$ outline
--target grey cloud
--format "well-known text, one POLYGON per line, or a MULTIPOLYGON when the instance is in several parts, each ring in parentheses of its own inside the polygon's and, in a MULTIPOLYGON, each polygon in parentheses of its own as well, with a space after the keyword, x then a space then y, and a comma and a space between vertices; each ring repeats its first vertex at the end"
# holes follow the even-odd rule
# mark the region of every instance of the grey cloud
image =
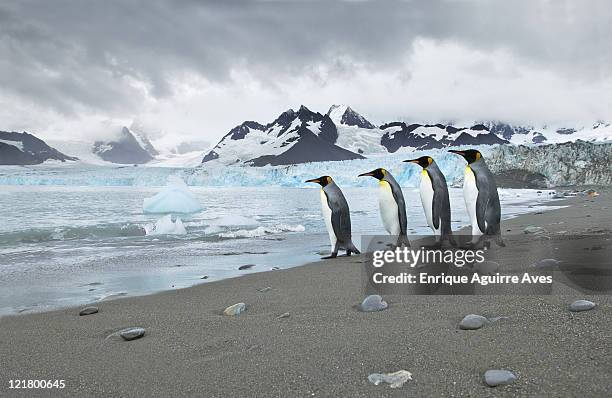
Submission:
MULTIPOLYGON (((24 1, 4 2, 0 7, 0 81, 4 90, 68 114, 86 107, 115 112, 127 112, 137 107, 143 96, 139 90, 126 83, 130 79, 143 82, 153 97, 164 97, 172 91, 171 79, 185 71, 194 72, 213 82, 229 82, 231 68, 246 66, 255 77, 269 84, 300 74, 316 73, 311 67, 318 64, 327 65, 332 75, 350 74, 354 62, 373 68, 397 72, 416 38, 456 41, 482 51, 504 48, 532 63, 569 76, 576 80, 608 79, 612 73, 612 8, 607 1, 413 1, 409 2, 251 1, 112 1, 24 1)), ((410 71, 401 71, 401 76, 410 76, 410 71)), ((452 63, 452 58, 438 61, 452 63)))

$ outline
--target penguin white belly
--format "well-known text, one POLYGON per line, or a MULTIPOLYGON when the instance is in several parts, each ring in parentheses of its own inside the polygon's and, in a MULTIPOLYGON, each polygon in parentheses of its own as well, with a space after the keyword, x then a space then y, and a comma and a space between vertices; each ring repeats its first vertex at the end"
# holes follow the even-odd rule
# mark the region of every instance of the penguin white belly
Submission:
POLYGON ((332 211, 328 204, 326 195, 322 188, 320 191, 322 210, 322 212, 326 227, 329 235, 331 247, 331 251, 333 252, 337 241, 337 238, 334 231, 332 221, 332 211))
POLYGON ((439 227, 437 230, 434 226, 433 217, 433 202, 434 192, 432 183, 426 170, 423 170, 420 185, 420 196, 426 219, 428 225, 433 231, 435 236, 440 235, 441 227, 441 223, 439 223, 439 227))
POLYGON ((465 172, 463 190, 464 198, 468 214, 472 227, 472 235, 475 236, 482 235, 485 231, 481 231, 478 225, 476 209, 476 205, 478 196, 478 192, 475 175, 469 166, 467 166, 465 172))
POLYGON ((387 181, 380 181, 379 198, 379 206, 384 228, 390 235, 399 235, 401 232, 398 207, 392 192, 391 187, 387 181))

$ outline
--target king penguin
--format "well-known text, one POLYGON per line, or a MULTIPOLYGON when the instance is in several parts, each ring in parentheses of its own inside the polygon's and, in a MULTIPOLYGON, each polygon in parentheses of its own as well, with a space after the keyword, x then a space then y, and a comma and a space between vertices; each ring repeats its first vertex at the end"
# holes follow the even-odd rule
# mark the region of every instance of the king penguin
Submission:
POLYGON ((397 245, 404 245, 409 246, 407 235, 407 220, 405 203, 403 194, 400 186, 391 174, 385 168, 379 168, 359 175, 359 177, 366 176, 370 176, 379 180, 379 205, 381 217, 385 230, 391 235, 398 236, 398 240, 397 245))
POLYGON ((447 183, 445 177, 438 167, 435 161, 430 156, 424 156, 417 159, 403 161, 417 164, 422 167, 421 180, 419 189, 421 201, 424 211, 428 226, 432 229, 434 235, 437 242, 441 244, 444 240, 448 240, 450 244, 455 245, 451 227, 451 211, 447 183))
POLYGON ((353 253, 360 254, 360 251, 356 248, 352 242, 351 233, 351 225, 350 214, 348 204, 342 192, 330 176, 323 176, 318 178, 307 180, 304 182, 311 182, 321 184, 321 188, 320 193, 323 216, 329 236, 331 245, 331 256, 323 257, 324 259, 337 257, 338 251, 342 248, 346 249, 347 257, 353 253))
POLYGON ((465 170, 463 189, 464 198, 467 210, 472 226, 472 244, 476 244, 484 237, 486 245, 489 237, 495 237, 496 243, 500 246, 505 246, 501 237, 501 208, 496 184, 493 175, 486 164, 479 150, 469 149, 467 150, 450 150, 449 152, 461 155, 468 163, 465 170))

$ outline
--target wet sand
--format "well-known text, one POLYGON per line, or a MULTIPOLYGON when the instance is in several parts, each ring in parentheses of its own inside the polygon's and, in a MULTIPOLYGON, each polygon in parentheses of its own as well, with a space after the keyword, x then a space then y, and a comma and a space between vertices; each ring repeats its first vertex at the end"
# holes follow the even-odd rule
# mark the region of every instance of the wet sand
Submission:
MULTIPOLYGON (((153 295, 97 303, 100 313, 80 317, 78 308, 0 318, 0 396, 276 396, 280 397, 297 396, 566 396, 599 397, 608 395, 612 387, 612 298, 608 295, 587 296, 569 288, 562 288, 553 295, 533 296, 385 296, 390 308, 376 313, 360 313, 355 307, 364 297, 361 258, 345 257, 284 270, 255 274, 153 295), (9 379, 65 379, 64 390, 8 390, 9 379), (402 369, 411 371, 413 379, 397 390, 385 385, 373 386, 367 379, 370 373, 393 372, 402 369), (468 313, 509 317, 474 331, 458 330, 458 322, 468 313), (490 388, 482 382, 486 369, 509 369, 519 377, 512 385, 490 388), (128 342, 108 335, 132 325, 146 328, 145 337, 128 342), (567 307, 573 300, 585 298, 599 304, 593 311, 570 313, 567 307), (221 315, 224 307, 244 301, 249 309, 235 318, 221 315), (277 318, 288 311, 288 318, 277 318)), ((593 200, 583 196, 552 203, 570 206, 538 214, 524 215, 503 223, 507 245, 500 254, 522 268, 536 260, 511 234, 520 235, 527 225, 543 226, 551 236, 612 229, 612 193, 608 190, 593 200)))

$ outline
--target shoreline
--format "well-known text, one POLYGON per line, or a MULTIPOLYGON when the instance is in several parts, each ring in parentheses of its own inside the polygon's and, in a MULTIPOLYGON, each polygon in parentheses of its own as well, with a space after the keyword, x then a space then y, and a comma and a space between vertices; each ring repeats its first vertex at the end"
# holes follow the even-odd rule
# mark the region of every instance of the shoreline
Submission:
MULTIPOLYGON (((382 396, 411 394, 417 396, 517 396, 602 396, 612 388, 610 333, 612 322, 612 298, 608 295, 586 296, 571 289, 547 296, 385 296, 390 308, 377 313, 361 313, 355 307, 364 297, 360 256, 316 262, 281 270, 249 274, 181 289, 95 303, 101 312, 90 316, 78 316, 80 306, 33 314, 8 315, 0 318, 0 354, 5 362, 1 371, 0 391, 10 394, 20 391, 7 389, 9 379, 66 379, 65 390, 28 390, 35 394, 153 396, 203 394, 207 396, 233 395, 302 396, 382 396), (385 385, 374 386, 366 380, 370 373, 392 372, 402 369, 412 372, 413 379, 397 390, 385 385), (482 373, 489 368, 513 370, 519 377, 512 385, 492 389, 483 385, 482 373), (479 330, 467 331, 457 329, 458 322, 468 313, 509 317, 479 330), (117 331, 134 325, 146 328, 145 337, 129 342, 108 337, 117 331), (571 313, 566 308, 572 300, 586 298, 598 303, 596 309, 583 313, 571 313), (220 315, 224 308, 239 302, 246 302, 248 311, 234 318, 220 315), (288 311, 289 318, 277 318, 288 311)), ((595 220, 603 229, 610 225, 610 190, 596 198, 574 197, 549 203, 569 207, 515 217, 501 224, 509 239, 527 225, 544 226, 552 235, 564 230, 575 233, 587 231, 595 220)), ((508 253, 518 263, 529 264, 528 253, 517 251, 508 253)))
MULTIPOLYGON (((24 267, 24 272, 0 275, 6 287, 0 294, 0 317, 17 314, 31 314, 90 304, 96 304, 115 297, 134 297, 195 286, 207 279, 206 283, 257 272, 265 272, 278 267, 284 269, 308 264, 319 260, 319 253, 327 251, 327 232, 315 232, 321 222, 317 219, 317 227, 305 224, 310 232, 306 234, 292 234, 270 235, 266 232, 252 239, 221 239, 217 244, 217 254, 206 253, 205 246, 199 243, 198 234, 207 233, 197 229, 200 223, 197 219, 195 225, 196 232, 186 241, 169 237, 162 239, 161 244, 154 244, 154 237, 130 238, 134 245, 150 250, 151 255, 145 260, 138 255, 123 251, 110 256, 105 243, 100 244, 101 249, 90 252, 81 251, 77 241, 67 241, 68 249, 77 249, 72 272, 63 265, 71 262, 71 255, 60 261, 63 252, 62 241, 53 244, 61 248, 55 259, 47 262, 42 250, 40 261, 28 260, 21 265, 21 260, 14 255, 6 260, 10 263, 14 259, 21 266, 14 266, 15 271, 24 267), (171 257, 164 254, 164 246, 177 254, 171 257), (248 270, 239 270, 241 266, 256 265, 248 270), (100 259, 86 257, 87 252, 100 259), (248 248, 257 252, 248 254, 248 248)), ((544 211, 558 202, 545 192, 537 195, 535 190, 523 191, 504 190, 503 195, 507 205, 507 213, 503 217, 509 219, 526 212, 544 211), (528 209, 527 204, 533 204, 535 209, 528 209)), ((377 214, 366 212, 358 205, 353 222, 360 228, 355 232, 357 236, 374 234, 369 226, 380 222, 377 214), (369 220, 363 214, 372 214, 369 220)), ((427 227, 419 224, 423 212, 418 204, 419 217, 415 219, 411 234, 417 234, 427 227)), ((453 223, 455 228, 465 224, 467 215, 459 215, 453 223)), ((115 245, 122 251, 126 243, 111 241, 110 246, 115 245)), ((252 228, 267 227, 267 223, 250 227, 243 227, 247 233, 252 228)), ((134 226, 138 224, 129 220, 120 225, 134 226)), ((291 226, 307 221, 294 219, 291 226)), ((463 198, 456 198, 457 204, 463 206, 463 198)), ((53 256, 53 246, 46 250, 53 256)), ((320 213, 318 206, 312 212, 320 213)), ((214 234, 209 238, 214 240, 214 234)))

